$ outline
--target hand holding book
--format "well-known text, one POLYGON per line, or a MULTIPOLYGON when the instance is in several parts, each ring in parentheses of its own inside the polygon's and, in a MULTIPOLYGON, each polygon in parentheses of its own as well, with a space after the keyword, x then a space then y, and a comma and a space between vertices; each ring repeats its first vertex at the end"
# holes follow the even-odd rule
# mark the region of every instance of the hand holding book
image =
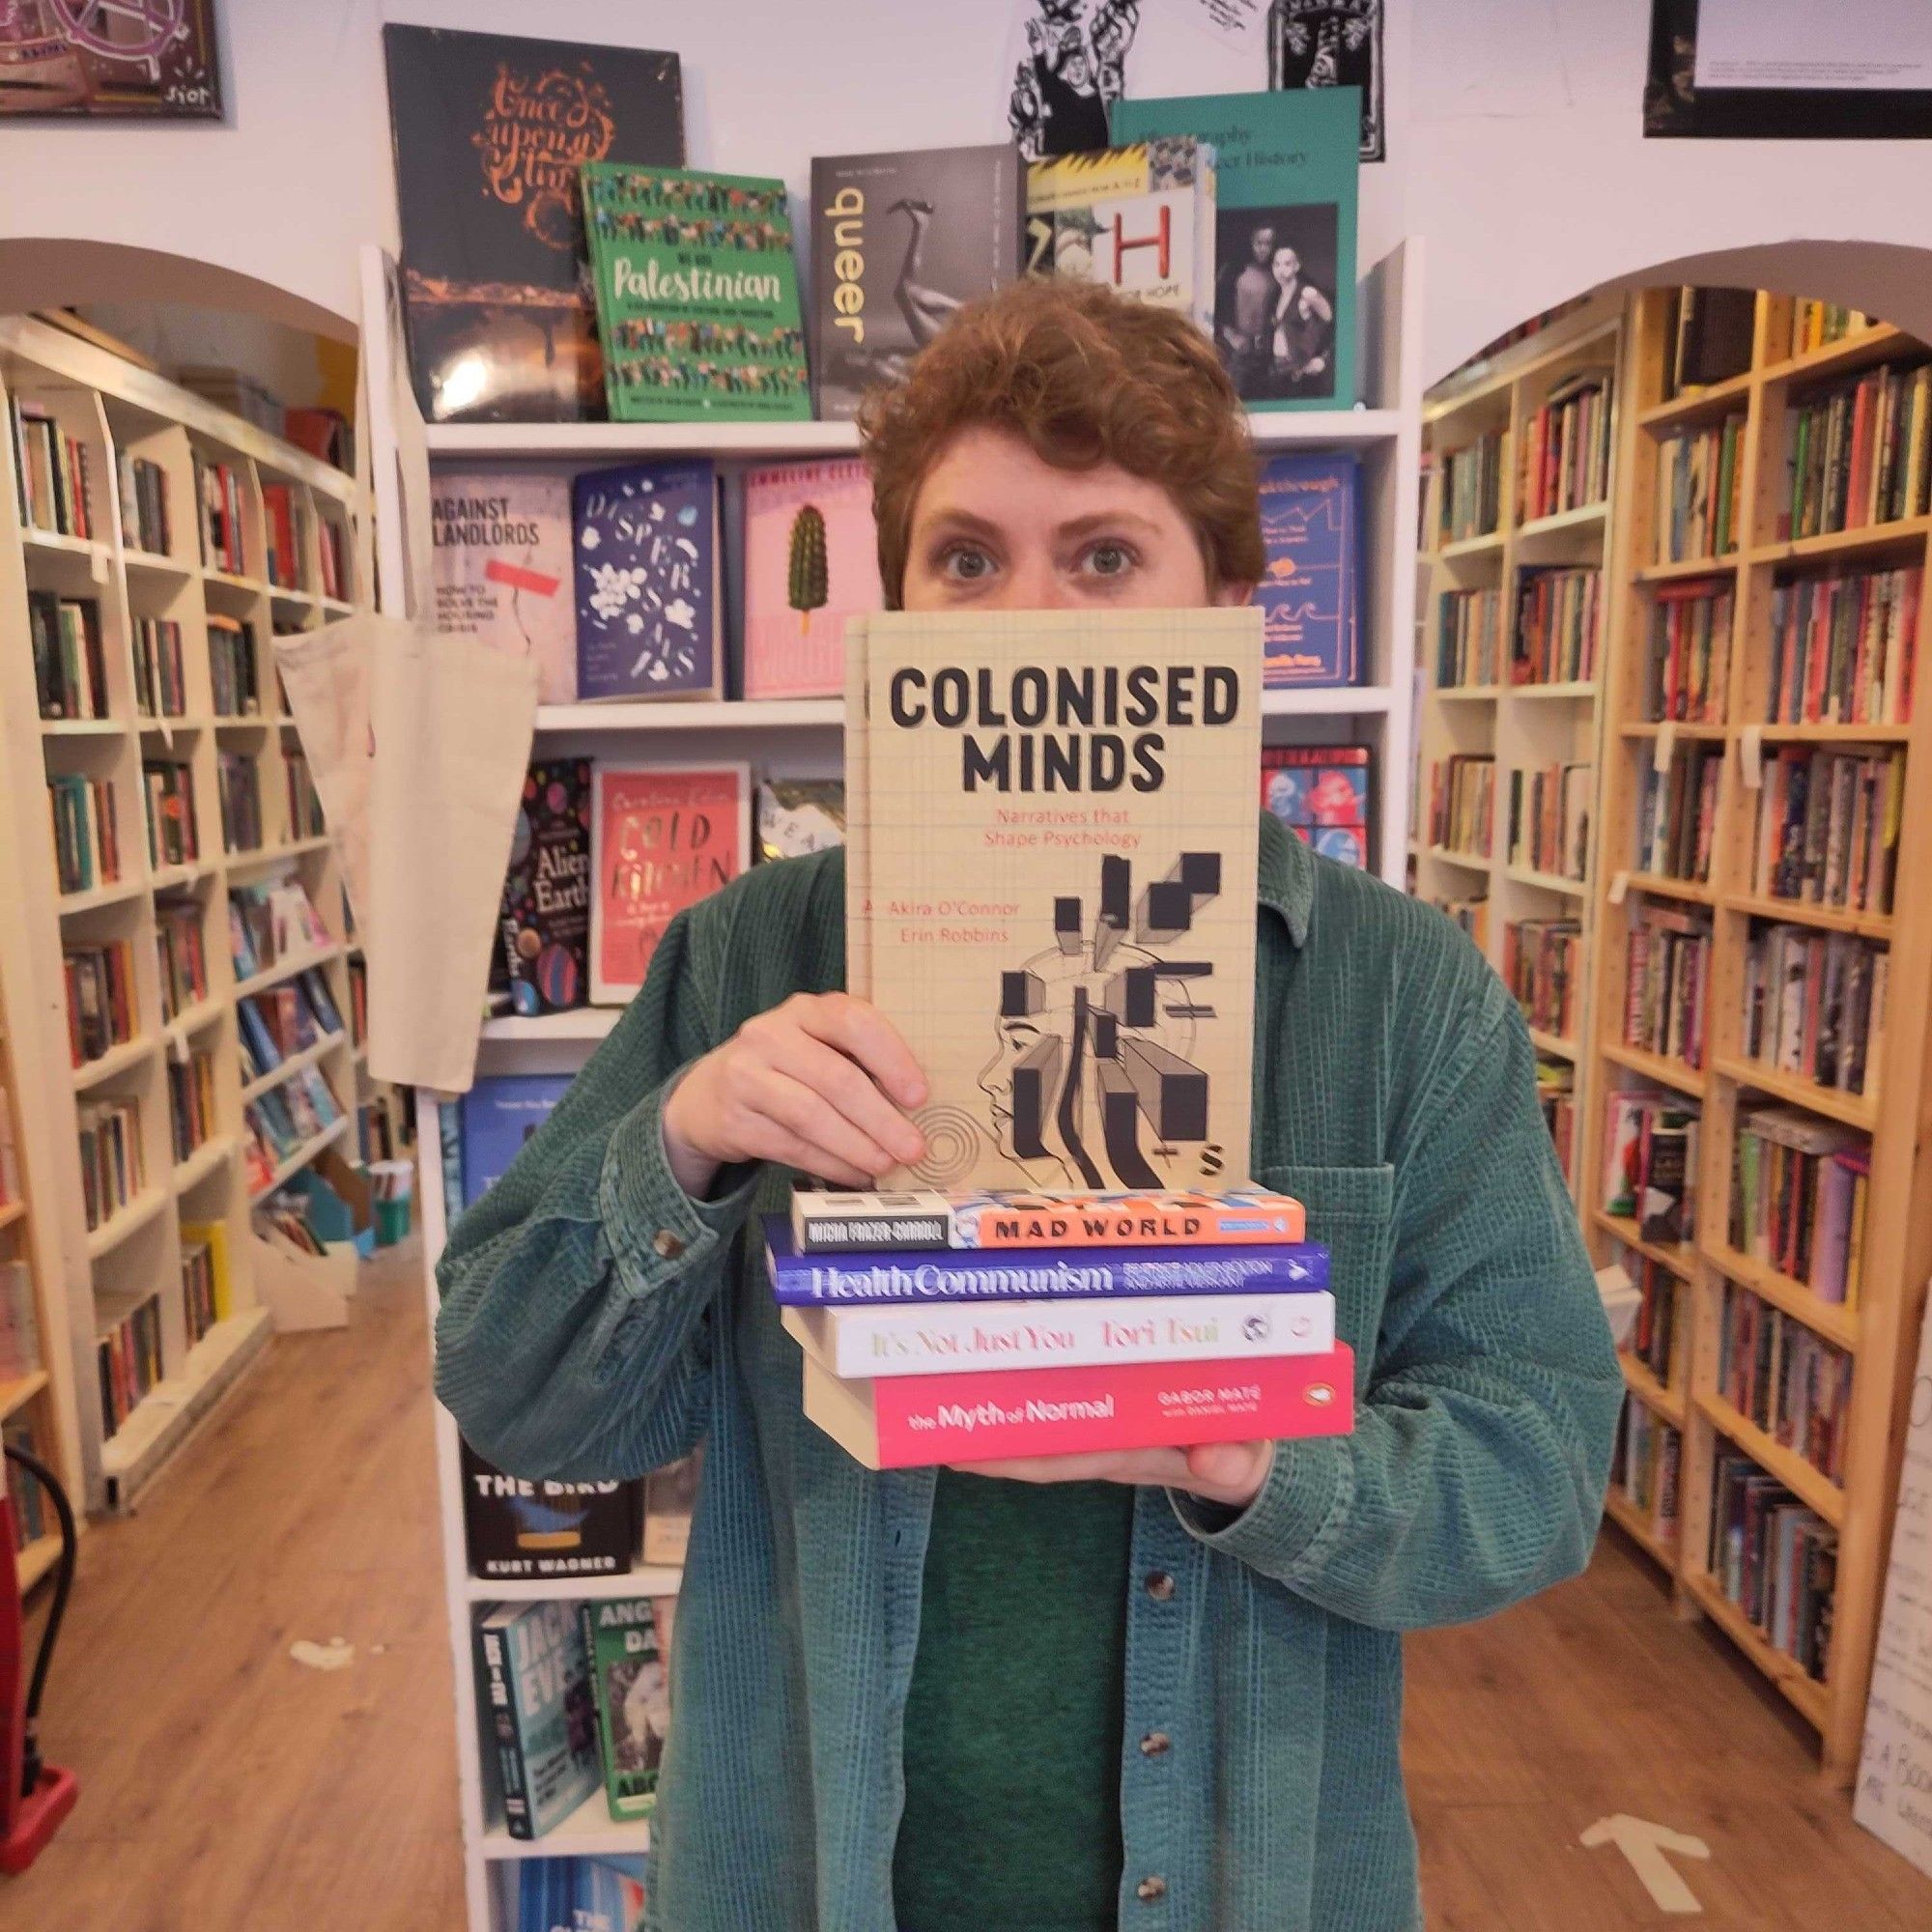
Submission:
POLYGON ((923 1152, 923 1139, 900 1110, 924 1101, 927 1082, 899 1034, 871 1004, 842 993, 798 994, 746 1023, 729 1040, 693 1064, 664 1105, 666 1153, 678 1183, 695 1199, 706 1194, 721 1167, 746 1161, 775 1161, 844 1186, 866 1186, 895 1166, 918 1160, 923 1152))
POLYGON ((1013 1459, 953 1466, 963 1473, 1032 1483, 1099 1481, 1179 1490, 1237 1511, 1251 1504, 1268 1479, 1275 1448, 1270 1440, 1013 1459))

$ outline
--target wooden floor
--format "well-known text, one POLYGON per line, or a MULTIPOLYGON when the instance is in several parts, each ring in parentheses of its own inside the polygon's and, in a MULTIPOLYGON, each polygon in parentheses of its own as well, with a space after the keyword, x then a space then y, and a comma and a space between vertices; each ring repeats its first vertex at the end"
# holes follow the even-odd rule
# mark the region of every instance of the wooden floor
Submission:
MULTIPOLYGON (((350 1330, 276 1341, 264 1362, 131 1517, 91 1530, 41 1726, 44 1750, 81 1777, 80 1808, 30 1874, 0 1882, 0 1923, 160 1932, 462 1932, 449 1664, 442 1623, 422 1308, 412 1249, 369 1267, 350 1330), (347 1668, 321 1672, 292 1660, 291 1643, 338 1637, 356 1647, 347 1668)), ((1406 1752, 1434 1932, 1603 1932, 1668 1924, 1614 1849, 1583 1851, 1577 1837, 1598 1817, 1626 1811, 1708 1841, 1711 1860, 1679 1861, 1713 1932, 1921 1932, 1932 1923, 1932 1884, 1852 1825, 1844 1799, 1819 1784, 1803 1728, 1718 1637, 1675 1619, 1650 1569, 1608 1530, 1587 1577, 1490 1623, 1418 1637, 1411 1646, 1406 1752)))

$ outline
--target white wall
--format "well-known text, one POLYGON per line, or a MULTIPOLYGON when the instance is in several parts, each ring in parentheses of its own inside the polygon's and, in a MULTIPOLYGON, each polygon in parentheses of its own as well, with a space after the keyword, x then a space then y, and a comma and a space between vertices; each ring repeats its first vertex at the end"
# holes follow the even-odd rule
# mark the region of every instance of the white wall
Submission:
MULTIPOLYGON (((221 128, 42 125, 0 128, 0 237, 115 242, 208 262, 267 287, 225 282, 228 294, 311 325, 355 316, 355 249, 364 239, 395 240, 379 28, 384 19, 675 48, 683 59, 693 161, 781 175, 802 189, 810 154, 996 139, 1003 134, 1014 0, 556 0, 534 12, 526 0, 228 0, 223 14, 230 122, 221 128)), ((1434 378, 1514 322, 1581 289, 1676 258, 1792 238, 1853 239, 1932 248, 1931 152, 1919 145, 1643 142, 1638 129, 1649 0, 1390 0, 1390 161, 1363 170, 1362 256, 1372 261, 1405 233, 1421 234, 1428 248, 1426 370, 1434 378)), ((1241 56, 1201 25, 1200 0, 1147 0, 1128 76, 1133 92, 1179 93, 1261 86, 1259 55, 1241 56)), ((47 247, 0 250, 0 309, 58 299, 132 300, 182 290, 164 259, 131 276, 112 254, 47 247)), ((1932 332, 1932 279, 1893 261, 1882 280, 1890 319, 1932 332)), ((1861 302, 1859 258, 1839 262, 1847 284, 1818 291, 1861 302)))

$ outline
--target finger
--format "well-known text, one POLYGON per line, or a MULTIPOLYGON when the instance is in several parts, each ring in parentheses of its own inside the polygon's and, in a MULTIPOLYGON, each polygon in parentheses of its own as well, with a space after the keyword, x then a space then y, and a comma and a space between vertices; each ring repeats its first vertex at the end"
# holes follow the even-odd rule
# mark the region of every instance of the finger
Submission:
POLYGON ((924 1139, 853 1059, 802 1031, 788 1033, 773 1044, 773 1065, 823 1096, 839 1114, 902 1164, 916 1161, 924 1153, 924 1139))
POLYGON ((771 1066, 758 1066, 746 1071, 743 1105, 849 1167, 860 1171, 870 1180, 895 1166, 895 1157, 843 1116, 825 1098, 787 1073, 771 1066))
POLYGON ((801 998, 796 1014, 801 1028, 813 1037, 847 1054, 857 1061, 901 1107, 923 1105, 927 1094, 926 1080, 898 1031, 870 1003, 843 994, 801 998))
POLYGON ((1089 1452, 1048 1457, 1010 1459, 950 1465, 964 1473, 1037 1484, 1081 1481, 1106 1481, 1123 1484, 1164 1486, 1185 1475, 1185 1456, 1179 1450, 1146 1450, 1127 1452, 1089 1452))
POLYGON ((1272 1463, 1273 1444, 1265 1442, 1228 1442, 1194 1446, 1185 1453, 1186 1472, 1178 1485, 1222 1500, 1249 1500, 1259 1491, 1272 1463))
POLYGON ((745 1157, 789 1167, 817 1179, 855 1188, 869 1187, 876 1177, 856 1168, 777 1123, 759 1116, 754 1124, 755 1130, 745 1138, 745 1157))

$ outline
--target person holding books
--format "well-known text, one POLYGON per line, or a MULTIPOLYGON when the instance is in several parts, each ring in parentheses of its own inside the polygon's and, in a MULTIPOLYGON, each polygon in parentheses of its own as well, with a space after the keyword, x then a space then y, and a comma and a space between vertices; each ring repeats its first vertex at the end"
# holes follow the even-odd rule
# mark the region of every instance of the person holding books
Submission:
MULTIPOLYGON (((706 1444, 683 1595, 650 1922, 684 1931, 1069 1932, 1144 1923, 1180 1932, 1406 1932, 1423 1922, 1399 1756, 1403 1631, 1486 1615, 1581 1568, 1597 1526, 1622 1385, 1606 1323, 1534 1093, 1534 1055, 1519 1009, 1470 944, 1435 911, 1312 852, 1269 814, 1261 823, 1252 1181, 1303 1201, 1311 1238, 1328 1244, 1338 1322, 1358 1359, 1353 1435, 1005 1463, 993 1471, 866 1470, 802 1417, 798 1353, 779 1326, 747 1219, 784 1203, 795 1170, 854 1186, 919 1157, 923 1075, 882 1014, 844 994, 842 852, 759 867, 670 923, 638 998, 544 1125, 455 1231, 440 1265, 436 1389, 481 1454, 522 1476, 629 1478, 706 1444)), ((1087 285, 1028 280, 966 308, 863 418, 888 604, 912 610, 1240 605, 1263 568, 1255 464, 1237 399, 1209 341, 1185 319, 1087 285)))

